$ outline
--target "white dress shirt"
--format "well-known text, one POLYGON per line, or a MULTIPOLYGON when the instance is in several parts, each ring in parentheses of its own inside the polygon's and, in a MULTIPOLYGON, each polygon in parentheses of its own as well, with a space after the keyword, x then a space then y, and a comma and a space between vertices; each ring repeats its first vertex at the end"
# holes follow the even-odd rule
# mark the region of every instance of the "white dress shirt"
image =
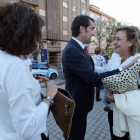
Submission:
POLYGON ((73 37, 71 38, 74 39, 84 50, 85 46, 81 41, 80 41, 73 37))
POLYGON ((5 140, 41 140, 41 138, 40 134, 44 132, 45 132, 46 136, 48 135, 48 131, 46 125, 49 107, 48 106, 45 102, 41 102, 41 98, 40 93, 41 90, 40 85, 37 80, 35 80, 27 68, 26 63, 25 65, 24 61, 17 57, 0 50, 0 69, 1 67, 0 74, 0 138, 1 138, 5 140))

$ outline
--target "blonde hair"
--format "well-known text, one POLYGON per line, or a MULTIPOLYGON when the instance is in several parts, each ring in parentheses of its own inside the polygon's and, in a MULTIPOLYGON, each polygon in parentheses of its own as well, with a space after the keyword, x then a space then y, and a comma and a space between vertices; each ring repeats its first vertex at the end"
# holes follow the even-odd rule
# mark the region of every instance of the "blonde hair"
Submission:
MULTIPOLYGON (((137 27, 133 26, 129 26, 135 29, 137 35, 136 36, 139 43, 138 44, 140 44, 140 31, 137 27)), ((139 45, 138 51, 140 54, 140 45, 139 45)))
POLYGON ((129 41, 134 39, 134 44, 129 48, 130 52, 130 54, 131 56, 136 54, 136 53, 140 51, 140 32, 138 28, 134 26, 125 26, 123 27, 119 27, 116 31, 116 32, 121 31, 125 31, 126 33, 127 40, 129 41))

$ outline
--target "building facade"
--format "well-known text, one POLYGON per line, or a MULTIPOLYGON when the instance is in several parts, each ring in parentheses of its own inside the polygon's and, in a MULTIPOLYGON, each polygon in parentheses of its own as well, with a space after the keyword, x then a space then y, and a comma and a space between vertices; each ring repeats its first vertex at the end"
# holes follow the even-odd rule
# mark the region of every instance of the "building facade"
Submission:
POLYGON ((35 10, 37 14, 39 14, 42 18, 44 20, 45 24, 42 28, 42 38, 41 42, 44 44, 44 48, 42 53, 38 55, 39 56, 32 61, 35 61, 46 64, 48 62, 53 65, 55 65, 59 70, 61 67, 61 55, 63 50, 67 44, 71 37, 71 24, 74 18, 79 15, 82 14, 84 15, 89 13, 89 0, 0 0, 0 5, 5 5, 3 4, 9 3, 20 2, 26 4, 35 10))
MULTIPOLYGON (((36 11, 37 15, 38 13, 44 21, 45 24, 42 28, 42 38, 41 42, 43 43, 44 47, 41 54, 40 53, 37 57, 31 60, 33 61, 45 64, 48 62, 52 65, 56 66, 56 68, 61 69, 62 67, 61 62, 61 58, 62 52, 65 47, 72 36, 71 33, 71 26, 73 19, 77 16, 82 14, 84 15, 88 15, 96 20, 97 19, 102 20, 115 19, 100 11, 98 7, 93 5, 89 5, 89 0, 0 0, 0 5, 5 5, 3 4, 9 3, 20 2, 26 4, 36 11)), ((88 45, 89 53, 92 54, 94 53, 94 48, 96 47, 94 43, 92 43, 88 45)))
POLYGON ((50 63, 58 67, 56 68, 61 68, 61 58, 62 52, 65 47, 72 36, 71 35, 71 26, 73 19, 77 16, 81 14, 88 14, 89 10, 89 0, 47 0, 47 42, 48 54, 48 58, 50 63))
POLYGON ((0 6, 10 3, 17 3, 17 2, 25 4, 29 6, 33 9, 34 9, 37 14, 39 14, 44 21, 44 25, 45 24, 42 28, 42 38, 41 42, 44 44, 44 48, 43 52, 46 52, 44 53, 39 54, 39 55, 37 58, 33 59, 32 60, 32 61, 36 61, 44 63, 48 62, 47 61, 47 45, 46 40, 47 38, 46 25, 47 22, 46 21, 47 17, 46 19, 46 0, 0 0, 0 6))
MULTIPOLYGON (((100 8, 94 5, 90 5, 89 8, 89 16, 95 20, 104 21, 112 20, 115 21, 116 19, 100 11, 100 8)), ((93 37, 92 41, 93 39, 94 41, 93 42, 88 45, 88 50, 90 55, 93 55, 94 54, 94 50, 97 46, 96 47, 94 40, 95 42, 96 38, 97 37, 93 37)), ((105 44, 106 40, 104 40, 103 42, 102 40, 102 44, 105 44)))

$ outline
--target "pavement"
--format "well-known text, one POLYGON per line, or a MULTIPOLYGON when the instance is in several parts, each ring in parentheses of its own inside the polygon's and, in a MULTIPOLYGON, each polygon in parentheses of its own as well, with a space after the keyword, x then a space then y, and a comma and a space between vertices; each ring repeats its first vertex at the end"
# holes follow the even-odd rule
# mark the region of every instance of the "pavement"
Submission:
MULTIPOLYGON (((94 106, 91 112, 88 113, 87 122, 87 128, 85 138, 85 140, 111 140, 111 136, 110 136, 108 120, 107 116, 107 112, 105 112, 103 108, 105 107, 105 106, 102 101, 98 102, 94 101, 94 106)), ((48 117, 47 127, 48 126, 50 140, 64 140, 62 131, 60 129, 56 123, 51 112, 50 113, 48 117)), ((65 80, 63 78, 60 78, 53 80, 55 84, 57 84, 59 88, 65 89, 65 80)), ((46 92, 45 84, 41 84, 42 93, 45 94, 46 92)), ((104 91, 101 90, 100 96, 103 100, 104 95, 104 91)))

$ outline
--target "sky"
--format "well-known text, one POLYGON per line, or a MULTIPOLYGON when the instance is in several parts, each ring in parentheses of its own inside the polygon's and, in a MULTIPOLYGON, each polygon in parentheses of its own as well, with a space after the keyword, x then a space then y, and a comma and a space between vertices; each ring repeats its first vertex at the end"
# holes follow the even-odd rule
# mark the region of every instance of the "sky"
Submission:
POLYGON ((136 26, 140 27, 140 0, 90 0, 90 4, 93 5, 94 5, 100 8, 100 11, 114 18, 118 21, 120 21, 130 23, 130 25, 136 26))

